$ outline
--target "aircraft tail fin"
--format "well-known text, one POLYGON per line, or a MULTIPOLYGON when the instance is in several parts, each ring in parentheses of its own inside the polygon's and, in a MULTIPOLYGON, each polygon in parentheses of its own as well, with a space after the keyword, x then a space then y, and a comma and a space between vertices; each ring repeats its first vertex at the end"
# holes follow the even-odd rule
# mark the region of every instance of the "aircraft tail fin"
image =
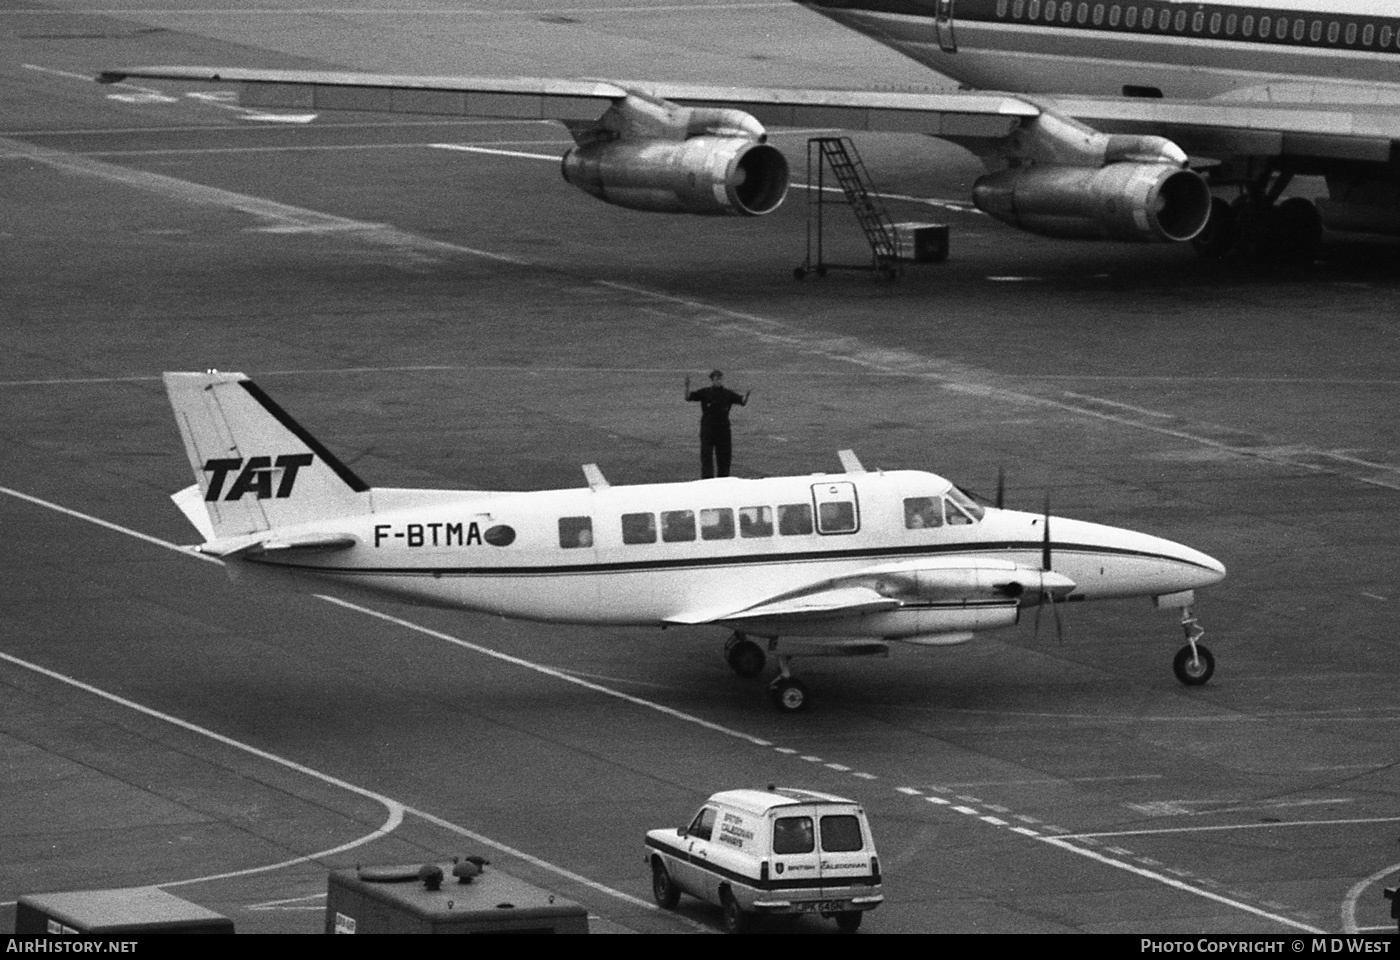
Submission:
POLYGON ((164 373, 164 381, 209 523, 199 524, 193 496, 185 496, 181 508, 209 540, 225 540, 313 521, 360 514, 371 511, 370 487, 315 439, 244 374, 212 371, 205 373, 164 373))

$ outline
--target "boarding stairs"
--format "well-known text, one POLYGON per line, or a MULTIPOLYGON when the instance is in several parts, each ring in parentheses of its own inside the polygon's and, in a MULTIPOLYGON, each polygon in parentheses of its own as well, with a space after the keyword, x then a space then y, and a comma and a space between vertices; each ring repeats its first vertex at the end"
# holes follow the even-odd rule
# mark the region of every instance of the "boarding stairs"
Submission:
POLYGON ((894 225, 880 200, 874 184, 853 142, 847 137, 816 137, 808 139, 807 164, 808 198, 807 248, 804 264, 793 271, 798 280, 813 272, 822 277, 830 269, 856 269, 876 271, 892 279, 898 274, 900 265, 898 242, 894 225), (850 265, 825 262, 824 257, 825 212, 828 205, 838 202, 828 198, 827 181, 828 170, 840 188, 870 246, 872 257, 871 264, 850 265))

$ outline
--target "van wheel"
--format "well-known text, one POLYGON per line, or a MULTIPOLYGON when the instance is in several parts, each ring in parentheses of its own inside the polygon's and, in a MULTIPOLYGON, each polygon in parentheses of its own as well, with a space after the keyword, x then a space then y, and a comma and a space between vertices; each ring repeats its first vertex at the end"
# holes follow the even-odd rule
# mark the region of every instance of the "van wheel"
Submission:
POLYGON ((664 909, 674 909, 678 904, 680 897, 680 893, 663 862, 658 857, 652 860, 652 890, 655 901, 664 909))
POLYGON ((863 916, 863 911, 843 911, 835 915, 835 919, 838 929, 844 933, 853 933, 857 931, 861 924, 863 916))
POLYGON ((723 911, 723 925, 726 933, 737 934, 745 932, 749 925, 749 917, 742 909, 730 891, 726 889, 721 892, 721 904, 723 911))

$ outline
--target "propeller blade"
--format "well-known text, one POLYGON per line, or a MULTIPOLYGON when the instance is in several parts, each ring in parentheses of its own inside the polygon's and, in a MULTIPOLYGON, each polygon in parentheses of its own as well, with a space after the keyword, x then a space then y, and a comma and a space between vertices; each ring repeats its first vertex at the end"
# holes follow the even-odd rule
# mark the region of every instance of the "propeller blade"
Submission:
POLYGON ((1042 570, 1047 571, 1052 570, 1051 557, 1050 518, 1050 502, 1048 493, 1045 498, 1042 555, 1042 570))
POLYGON ((1005 470, 1004 466, 999 466, 997 479, 995 505, 1000 510, 1004 507, 1005 495, 1005 470))

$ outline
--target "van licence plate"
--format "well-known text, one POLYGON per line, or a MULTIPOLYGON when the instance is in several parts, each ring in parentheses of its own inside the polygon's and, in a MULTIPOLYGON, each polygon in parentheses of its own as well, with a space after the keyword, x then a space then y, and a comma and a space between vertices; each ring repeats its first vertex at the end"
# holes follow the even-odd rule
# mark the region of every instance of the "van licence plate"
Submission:
POLYGON ((850 909, 850 904, 845 901, 835 900, 825 900, 823 901, 808 901, 802 902, 797 905, 800 912, 811 913, 811 912, 828 913, 844 912, 850 909))

